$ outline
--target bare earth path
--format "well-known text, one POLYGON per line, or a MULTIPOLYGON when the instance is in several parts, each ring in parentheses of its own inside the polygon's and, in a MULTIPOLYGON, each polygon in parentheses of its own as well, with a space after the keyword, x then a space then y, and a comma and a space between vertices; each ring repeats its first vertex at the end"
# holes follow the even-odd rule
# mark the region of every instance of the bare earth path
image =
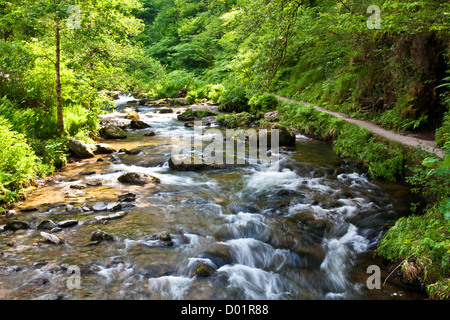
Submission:
POLYGON ((335 112, 325 109, 319 106, 304 102, 296 101, 292 99, 276 95, 276 97, 283 101, 287 101, 299 103, 308 106, 313 106, 316 110, 330 114, 334 116, 342 119, 347 122, 352 123, 364 127, 376 135, 388 140, 395 141, 411 147, 417 147, 422 146, 426 150, 431 153, 435 153, 439 158, 444 158, 444 151, 434 146, 434 140, 428 140, 419 138, 412 135, 404 135, 400 134, 384 129, 378 125, 371 122, 360 120, 354 119, 343 113, 335 112))

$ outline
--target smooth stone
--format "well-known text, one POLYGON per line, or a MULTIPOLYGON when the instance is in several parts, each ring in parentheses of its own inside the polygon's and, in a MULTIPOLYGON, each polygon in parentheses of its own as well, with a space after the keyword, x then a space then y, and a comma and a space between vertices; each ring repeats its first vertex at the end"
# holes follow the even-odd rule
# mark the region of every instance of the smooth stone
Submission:
POLYGON ((66 221, 62 221, 57 224, 58 227, 63 228, 68 228, 74 226, 78 224, 78 220, 64 220, 66 221))
POLYGON ((43 220, 37 225, 37 229, 40 230, 51 230, 57 226, 53 221, 49 220, 43 220))

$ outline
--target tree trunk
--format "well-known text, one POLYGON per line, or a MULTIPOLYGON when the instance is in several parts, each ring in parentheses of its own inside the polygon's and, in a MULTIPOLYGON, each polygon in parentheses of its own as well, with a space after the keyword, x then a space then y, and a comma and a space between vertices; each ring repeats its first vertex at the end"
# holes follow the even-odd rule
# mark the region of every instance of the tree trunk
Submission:
POLYGON ((64 127, 63 112, 62 105, 61 90, 60 67, 60 32, 58 19, 55 17, 54 21, 55 35, 55 80, 56 93, 57 115, 57 124, 60 136, 64 134, 64 127))

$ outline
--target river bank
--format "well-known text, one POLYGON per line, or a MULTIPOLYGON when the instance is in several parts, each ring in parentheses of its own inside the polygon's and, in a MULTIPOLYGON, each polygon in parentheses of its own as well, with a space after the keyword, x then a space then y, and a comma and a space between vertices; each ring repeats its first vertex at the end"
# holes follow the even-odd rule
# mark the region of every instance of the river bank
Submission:
MULTIPOLYGON (((408 213, 408 188, 400 184, 371 180, 363 171, 341 160, 325 142, 297 135, 295 147, 280 151, 281 169, 276 172, 261 172, 259 165, 195 172, 176 172, 167 165, 171 150, 179 141, 176 137, 195 134, 194 130, 177 119, 177 112, 182 112, 186 107, 173 107, 173 113, 160 113, 161 108, 138 106, 140 118, 151 127, 146 129, 126 129, 127 138, 107 141, 117 150, 124 149, 109 156, 97 155, 93 158, 71 163, 59 173, 51 183, 40 188, 22 204, 24 208, 34 208, 32 212, 24 212, 18 217, 30 227, 3 232, 1 240, 2 264, 0 269, 3 298, 28 299, 52 293, 63 299, 290 299, 423 299, 423 295, 392 277, 381 290, 369 290, 366 285, 368 266, 381 263, 370 254, 378 242, 383 226, 408 213), (131 171, 156 177, 161 183, 139 186, 120 182, 118 178, 131 171), (44 220, 50 220, 60 229, 43 231, 61 238, 65 241, 58 245, 41 238, 38 227, 44 220), (79 266, 81 274, 81 289, 73 291, 66 287, 67 271, 70 266, 79 266), (153 131, 156 135, 146 136, 147 131, 153 131), (140 152, 127 153, 123 150, 136 150, 140 152)), ((108 117, 119 121, 124 115, 117 111, 108 117)), ((387 277, 387 270, 382 268, 382 278, 387 277)))

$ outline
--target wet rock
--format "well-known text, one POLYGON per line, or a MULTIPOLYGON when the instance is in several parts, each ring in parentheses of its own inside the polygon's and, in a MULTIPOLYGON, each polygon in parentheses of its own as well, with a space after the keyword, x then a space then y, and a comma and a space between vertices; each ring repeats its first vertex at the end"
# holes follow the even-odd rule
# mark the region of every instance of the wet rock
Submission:
POLYGON ((54 244, 59 245, 64 243, 64 238, 60 236, 58 236, 44 232, 40 232, 40 236, 42 237, 45 242, 49 242, 54 244))
POLYGON ((16 244, 16 242, 14 241, 9 241, 5 244, 10 247, 14 247, 16 244))
POLYGON ((97 173, 94 171, 82 171, 84 172, 80 172, 79 175, 86 176, 94 175, 97 173))
POLYGON ((68 143, 68 147, 70 151, 71 151, 77 156, 82 159, 85 159, 92 158, 95 156, 91 146, 87 145, 80 141, 71 138, 68 143))
POLYGON ((13 221, 8 221, 4 227, 4 230, 14 231, 21 230, 29 229, 30 227, 30 225, 26 222, 18 220, 11 220, 13 221))
POLYGON ((8 218, 13 216, 17 213, 16 210, 9 210, 6 215, 7 218, 8 216, 8 218))
POLYGON ((185 127, 189 128, 193 128, 195 126, 195 122, 193 121, 186 121, 185 123, 185 127))
POLYGON ((135 111, 131 111, 127 113, 126 118, 126 119, 135 120, 139 120, 140 118, 137 112, 135 111))
POLYGON ((170 233, 166 231, 161 232, 158 236, 158 238, 162 241, 171 241, 172 239, 170 233))
POLYGON ((86 189, 86 186, 81 184, 72 184, 74 185, 70 185, 70 189, 74 189, 81 190, 86 189))
POLYGON ((130 128, 133 129, 139 130, 142 129, 150 128, 151 126, 140 120, 132 120, 130 124, 130 128))
POLYGON ((169 166, 172 170, 179 171, 200 171, 209 170, 226 169, 235 166, 234 164, 226 164, 225 160, 220 162, 222 163, 217 163, 212 159, 205 160, 205 157, 202 157, 202 159, 195 159, 193 155, 185 155, 182 154, 178 155, 172 155, 169 161, 169 166))
POLYGON ((108 207, 109 206, 105 203, 101 202, 99 203, 95 203, 97 204, 92 205, 91 209, 95 212, 107 211, 108 207))
POLYGON ((55 233, 59 232, 63 230, 64 229, 60 227, 56 227, 50 230, 51 233, 55 233))
POLYGON ((211 266, 208 264, 204 263, 200 263, 197 267, 195 271, 196 276, 202 278, 211 276, 215 273, 215 269, 211 266))
POLYGON ((131 150, 125 150, 125 154, 132 155, 137 155, 143 151, 140 149, 133 149, 131 150))
MULTIPOLYGON (((278 130, 279 137, 278 142, 279 140, 279 147, 294 147, 296 142, 295 134, 290 131, 285 127, 277 123, 274 124, 269 122, 265 122, 256 133, 256 137, 259 146, 260 139, 266 139, 268 148, 271 146, 272 134, 272 130, 278 130), (264 133, 261 132, 261 130, 267 130, 264 133)), ((251 136, 250 138, 254 137, 251 136)))
POLYGON ((147 174, 143 173, 130 172, 124 174, 118 178, 119 182, 123 183, 140 185, 153 184, 159 184, 161 181, 157 178, 147 174))
POLYGON ((95 146, 96 148, 94 152, 96 154, 111 154, 117 151, 113 146, 106 144, 96 144, 95 146))
POLYGON ((162 114, 169 114, 174 112, 173 109, 167 108, 163 108, 159 110, 159 113, 162 114))
POLYGON ((103 183, 99 181, 95 182, 90 182, 86 183, 87 186, 92 187, 98 187, 103 185, 103 183))
POLYGON ((183 122, 190 121, 194 121, 195 119, 195 114, 191 111, 189 110, 177 116, 177 119, 180 121, 185 121, 183 122))
POLYGON ((120 195, 119 196, 119 201, 124 202, 132 202, 136 200, 136 196, 138 196, 134 193, 128 192, 129 193, 124 193, 120 195))
POLYGON ((123 139, 127 138, 126 132, 122 129, 117 126, 110 124, 109 124, 101 128, 100 132, 99 132, 102 137, 106 139, 123 139))
POLYGON ((44 220, 40 222, 39 223, 36 228, 38 229, 36 230, 51 230, 57 226, 53 221, 49 220, 44 220))
POLYGON ((121 212, 120 212, 112 214, 105 216, 96 216, 94 222, 99 223, 103 223, 107 221, 120 219, 126 216, 127 214, 127 213, 123 211, 121 212))
POLYGON ((154 131, 149 131, 145 133, 144 136, 151 137, 156 135, 154 131))
POLYGON ((118 202, 111 202, 113 203, 108 203, 107 206, 107 211, 117 211, 122 210, 122 205, 118 202))
POLYGON ((64 220, 66 221, 62 221, 57 224, 58 227, 63 228, 68 228, 73 226, 78 225, 78 220, 64 220))
POLYGON ((91 206, 90 206, 87 204, 83 204, 83 207, 82 205, 81 210, 84 212, 88 212, 92 210, 91 206))
POLYGON ((91 241, 93 242, 97 242, 99 243, 105 241, 115 241, 116 239, 111 235, 101 230, 96 230, 91 236, 91 241))

